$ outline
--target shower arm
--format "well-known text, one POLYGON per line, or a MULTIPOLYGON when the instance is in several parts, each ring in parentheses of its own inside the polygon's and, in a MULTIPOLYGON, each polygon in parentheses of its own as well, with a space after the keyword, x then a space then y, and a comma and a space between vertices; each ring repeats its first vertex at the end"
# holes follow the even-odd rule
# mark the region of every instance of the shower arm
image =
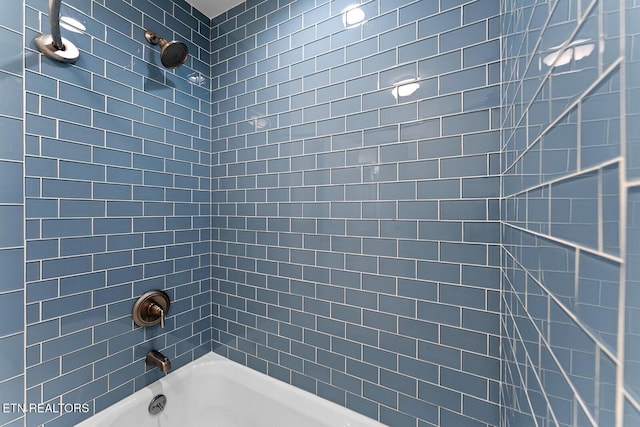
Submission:
POLYGON ((61 0, 49 0, 49 17, 51 33, 53 47, 60 51, 65 49, 62 39, 60 31, 60 18, 61 0))
POLYGON ((42 34, 35 38, 34 42, 40 51, 49 58, 60 62, 69 63, 75 63, 79 57, 79 51, 73 43, 61 36, 60 27, 60 12, 62 0, 49 0, 49 18, 51 34, 42 34))

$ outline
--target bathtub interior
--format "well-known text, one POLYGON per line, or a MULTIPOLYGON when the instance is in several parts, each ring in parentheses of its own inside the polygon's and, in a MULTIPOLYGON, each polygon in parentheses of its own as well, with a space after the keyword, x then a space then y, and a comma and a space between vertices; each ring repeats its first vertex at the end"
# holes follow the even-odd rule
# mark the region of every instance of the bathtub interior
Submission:
POLYGON ((182 367, 79 424, 78 427, 109 427, 124 426, 149 427, 191 427, 209 425, 220 427, 248 427, 269 426, 290 427, 323 427, 336 426, 365 427, 382 426, 378 422, 329 401, 258 372, 213 353, 208 353, 198 359, 182 367), (166 395, 167 401, 165 409, 156 415, 149 414, 148 407, 153 397, 160 394, 166 395))

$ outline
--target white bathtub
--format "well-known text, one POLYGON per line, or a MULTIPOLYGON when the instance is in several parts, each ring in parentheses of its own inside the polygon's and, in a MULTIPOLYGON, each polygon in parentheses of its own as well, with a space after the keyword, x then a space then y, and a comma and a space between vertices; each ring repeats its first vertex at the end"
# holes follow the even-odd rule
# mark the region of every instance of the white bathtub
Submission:
POLYGON ((121 427, 125 426, 148 427, 200 427, 204 426, 227 427, 361 427, 383 426, 380 423, 302 390, 245 367, 213 353, 208 354, 186 365, 82 422, 77 427, 121 427), (153 397, 160 394, 166 395, 167 400, 165 409, 156 415, 151 415, 148 411, 149 404, 153 397))

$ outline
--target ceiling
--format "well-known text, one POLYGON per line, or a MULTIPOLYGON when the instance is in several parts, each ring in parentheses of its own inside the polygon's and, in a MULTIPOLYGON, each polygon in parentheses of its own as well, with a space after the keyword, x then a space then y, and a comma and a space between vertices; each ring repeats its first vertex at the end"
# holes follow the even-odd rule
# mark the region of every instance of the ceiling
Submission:
POLYGON ((242 3, 245 0, 187 0, 190 4, 210 18, 213 18, 228 10, 237 5, 242 3))

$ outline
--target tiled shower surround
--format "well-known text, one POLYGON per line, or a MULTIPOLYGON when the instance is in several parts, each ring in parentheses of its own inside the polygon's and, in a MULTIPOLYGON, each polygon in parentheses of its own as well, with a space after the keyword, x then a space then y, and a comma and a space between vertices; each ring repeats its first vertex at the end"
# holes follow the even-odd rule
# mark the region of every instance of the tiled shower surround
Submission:
POLYGON ((83 33, 62 32, 82 50, 80 60, 73 66, 54 63, 34 51, 33 37, 48 30, 47 0, 0 3, 0 30, 9 52, 0 65, 0 178, 0 267, 0 403, 89 403, 89 413, 22 413, 0 410, 0 426, 70 426, 154 381, 162 374, 144 366, 143 355, 154 347, 170 357, 175 369, 211 350, 392 426, 640 426, 640 344, 638 338, 640 235, 640 3, 636 0, 501 0, 248 1, 211 20, 182 0, 64 0, 62 12, 86 25, 83 33), (135 328, 130 315, 136 296, 158 287, 173 299, 166 327, 135 328), (143 39, 146 28, 188 44, 191 56, 185 65, 172 71, 160 67, 159 50, 143 39))
POLYGON ((213 350, 251 367, 390 425, 497 425, 500 370, 499 179, 500 65, 498 2, 376 1, 360 4, 366 23, 345 29, 342 12, 351 1, 301 2, 248 2, 215 19, 212 27, 213 201, 213 350), (394 86, 415 80, 420 86, 412 95, 393 97, 394 86))

